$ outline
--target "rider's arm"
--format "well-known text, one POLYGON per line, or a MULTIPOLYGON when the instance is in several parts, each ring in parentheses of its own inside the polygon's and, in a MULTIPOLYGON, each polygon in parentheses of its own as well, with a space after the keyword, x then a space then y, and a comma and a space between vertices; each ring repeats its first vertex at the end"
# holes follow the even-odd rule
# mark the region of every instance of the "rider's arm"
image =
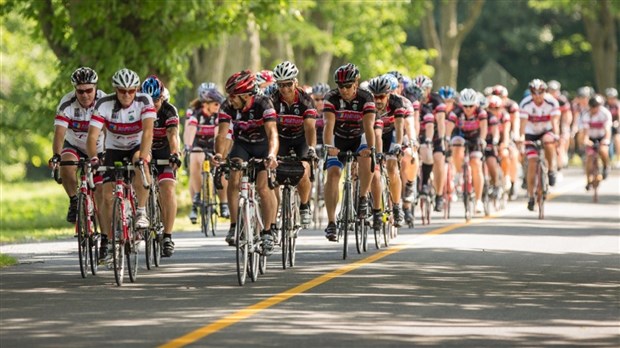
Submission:
POLYGON ((53 143, 53 154, 60 154, 62 150, 65 137, 67 128, 59 125, 56 125, 55 127, 53 143))
POLYGON ((224 122, 220 121, 218 124, 217 133, 215 137, 215 143, 214 147, 215 151, 215 154, 220 154, 224 158, 224 154, 228 152, 228 141, 227 136, 230 124, 229 122, 224 122))
POLYGON ((325 145, 334 147, 334 138, 335 118, 335 114, 332 112, 324 112, 323 115, 324 120, 323 137, 323 141, 325 145))
POLYGON ((179 144, 178 127, 174 126, 175 127, 171 127, 167 128, 166 132, 171 154, 179 154, 179 144))
POLYGON ((314 117, 308 117, 303 120, 304 133, 308 147, 311 148, 315 148, 316 146, 316 118, 314 117))
POLYGON ((183 140, 184 140, 184 145, 188 147, 191 147, 194 141, 195 136, 197 131, 197 122, 195 118, 191 117, 187 119, 185 124, 183 140))
POLYGON ((487 137, 489 128, 488 123, 488 119, 483 119, 481 120, 480 121, 480 138, 481 140, 485 140, 487 137))
POLYGON ((142 120, 142 137, 140 145, 140 157, 149 161, 151 157, 151 150, 153 138, 153 131, 155 118, 146 118, 142 120))
POLYGON ((444 138, 447 133, 446 132, 445 121, 446 117, 445 112, 441 111, 440 111, 436 113, 435 118, 436 118, 437 130, 438 135, 440 138, 444 138))
POLYGON ((275 159, 277 155, 279 147, 279 141, 277 129, 277 122, 273 121, 264 122, 264 126, 268 141, 268 146, 269 152, 268 157, 275 159))
POLYGON ((372 112, 368 112, 364 113, 362 121, 363 122, 364 132, 366 136, 366 138, 367 144, 369 148, 375 147, 374 126, 375 121, 376 117, 376 113, 374 111, 372 112))

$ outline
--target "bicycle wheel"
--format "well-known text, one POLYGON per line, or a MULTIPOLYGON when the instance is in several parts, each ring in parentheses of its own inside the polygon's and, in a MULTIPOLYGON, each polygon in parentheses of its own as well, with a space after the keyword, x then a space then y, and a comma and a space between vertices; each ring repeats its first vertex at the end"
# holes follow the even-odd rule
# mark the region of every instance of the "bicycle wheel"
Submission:
POLYGON ((347 185, 346 183, 344 188, 343 203, 343 220, 341 226, 343 237, 343 259, 346 259, 348 254, 348 235, 351 225, 353 213, 352 208, 351 186, 349 182, 347 185))
POLYGON ((490 191, 489 193, 490 185, 489 180, 485 178, 484 180, 483 187, 482 198, 484 214, 485 216, 489 216, 490 214, 490 191))
POLYGON ((209 172, 203 172, 202 179, 201 202, 200 208, 201 230, 205 237, 209 237, 209 229, 210 215, 212 215, 212 211, 210 211, 212 208, 211 202, 209 201, 210 197, 209 192, 209 172))
POLYGON ((80 269, 82 278, 86 278, 88 274, 89 262, 89 239, 88 218, 86 201, 86 196, 81 192, 78 197, 77 213, 78 211, 75 228, 78 239, 78 249, 80 269))
POLYGON ((113 257, 113 265, 116 284, 119 286, 123 285, 124 269, 125 241, 123 239, 123 227, 124 223, 123 219, 121 202, 119 198, 116 198, 113 206, 112 229, 112 241, 111 241, 113 257))
POLYGON ((248 264, 249 232, 248 214, 247 201, 242 198, 239 203, 237 224, 236 227, 236 251, 237 273, 239 285, 242 286, 245 284, 247 274, 248 264))
POLYGON ((249 249, 249 266, 248 264, 250 280, 251 279, 253 283, 257 280, 260 268, 260 264, 261 253, 259 252, 260 244, 260 239, 255 237, 260 233, 257 231, 258 227, 257 220, 254 216, 251 221, 249 230, 250 234, 249 238, 253 239, 254 241, 252 245, 249 249))
POLYGON ((137 278, 138 260, 138 248, 139 242, 134 235, 135 231, 130 231, 129 236, 129 241, 125 245, 125 250, 127 258, 127 265, 129 277, 131 282, 135 282, 137 278))
POLYGON ((160 234, 161 230, 155 234, 155 235, 152 241, 153 262, 156 267, 160 267, 161 256, 162 250, 161 245, 163 237, 161 233, 160 234))
POLYGON ((385 248, 389 247, 392 233, 392 230, 396 228, 392 223, 392 215, 390 214, 384 222, 382 229, 383 235, 383 241, 385 248))
MULTIPOLYGON (((98 271, 99 255, 100 239, 100 232, 98 226, 98 221, 96 215, 96 209, 93 209, 93 215, 90 217, 91 221, 92 230, 89 239, 89 252, 90 266, 92 275, 96 275, 98 271)), ((91 205, 95 203, 91 201, 91 205)))
POLYGON ((537 174, 538 179, 537 180, 538 184, 536 188, 536 201, 538 208, 538 219, 544 219, 544 210, 546 179, 546 174, 543 165, 539 163, 538 167, 537 174))
POLYGON ((444 205, 443 207, 444 219, 450 219, 450 210, 452 193, 454 189, 454 186, 451 165, 447 163, 446 178, 446 183, 443 196, 444 205))
POLYGON ((282 191, 281 210, 281 239, 282 267, 284 269, 286 269, 288 261, 289 253, 289 238, 288 238, 290 229, 292 225, 290 219, 290 187, 284 187, 282 191))
POLYGON ((472 186, 471 179, 470 175, 471 175, 469 167, 467 164, 464 164, 463 169, 463 193, 464 213, 466 222, 469 222, 471 220, 473 212, 472 205, 473 205, 472 186))

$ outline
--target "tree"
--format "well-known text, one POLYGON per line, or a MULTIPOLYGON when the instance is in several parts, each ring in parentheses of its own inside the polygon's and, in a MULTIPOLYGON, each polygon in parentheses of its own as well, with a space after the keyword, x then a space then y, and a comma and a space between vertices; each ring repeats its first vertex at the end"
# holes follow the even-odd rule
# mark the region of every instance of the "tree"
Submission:
POLYGON ((456 11, 460 8, 458 0, 441 0, 443 1, 428 2, 428 6, 426 14, 421 18, 421 26, 424 44, 427 49, 432 49, 436 52, 436 56, 430 61, 437 72, 433 78, 436 85, 448 85, 455 86, 458 74, 458 63, 461 46, 464 40, 476 23, 483 7, 484 0, 474 0, 465 2, 463 5, 466 9, 463 11, 456 11), (439 13, 439 24, 436 23, 434 11, 437 9, 439 13), (466 13, 466 18, 460 22, 458 13, 466 13))
POLYGON ((587 0, 530 0, 529 5, 540 11, 548 10, 553 11, 560 11, 567 15, 578 15, 582 18, 587 39, 591 46, 591 56, 594 68, 595 78, 597 90, 602 91, 608 87, 616 87, 618 82, 618 37, 617 22, 620 18, 620 2, 616 1, 606 0, 591 1, 587 0))

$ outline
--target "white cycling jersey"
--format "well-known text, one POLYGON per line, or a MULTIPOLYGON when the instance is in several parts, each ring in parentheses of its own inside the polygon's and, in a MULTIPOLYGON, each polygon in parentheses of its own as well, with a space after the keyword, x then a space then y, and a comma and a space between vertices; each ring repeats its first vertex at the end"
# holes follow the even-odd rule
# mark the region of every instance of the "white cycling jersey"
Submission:
MULTIPOLYGON (((62 98, 57 108, 54 125, 62 127, 67 129, 65 136, 65 141, 82 152, 86 153, 87 134, 92 113, 97 101, 107 95, 102 91, 97 89, 95 99, 92 105, 85 108, 81 106, 76 96, 76 91, 69 92, 62 98)), ((103 152, 104 140, 105 133, 101 132, 97 141, 97 153, 103 152)))
POLYGON ((561 114, 558 101, 549 94, 545 92, 542 104, 540 105, 536 105, 533 100, 531 95, 524 98, 519 105, 520 117, 522 119, 527 119, 528 121, 525 127, 525 134, 540 135, 553 129, 553 117, 562 115, 561 114))
POLYGON ((90 125, 101 129, 105 126, 106 131, 105 146, 106 149, 124 150, 130 150, 141 144, 142 136, 142 121, 151 118, 155 119, 157 117, 156 110, 150 95, 143 93, 136 93, 135 99, 129 107, 123 109, 117 98, 115 92, 104 97, 97 102, 91 118, 90 125))
POLYGON ((590 139, 601 139, 605 136, 606 130, 610 132, 612 123, 612 117, 611 113, 608 109, 603 106, 599 106, 598 110, 595 114, 591 114, 590 110, 583 113, 579 121, 579 130, 586 130, 586 133, 590 139))

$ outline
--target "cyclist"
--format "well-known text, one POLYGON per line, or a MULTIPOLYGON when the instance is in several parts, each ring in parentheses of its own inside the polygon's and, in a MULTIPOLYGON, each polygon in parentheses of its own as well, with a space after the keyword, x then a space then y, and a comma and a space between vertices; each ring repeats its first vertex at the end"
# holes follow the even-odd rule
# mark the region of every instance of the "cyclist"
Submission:
POLYGON ((592 87, 588 86, 584 86, 577 89, 575 97, 571 103, 572 112, 573 116, 573 122, 571 126, 571 139, 573 142, 573 152, 581 156, 583 153, 583 147, 579 140, 578 133, 578 129, 582 115, 586 113, 589 109, 588 102, 590 98, 594 95, 594 91, 592 87))
POLYGON ((484 209, 481 200, 483 185, 482 156, 482 151, 486 146, 486 139, 488 132, 488 119, 486 111, 480 105, 480 99, 476 91, 470 88, 466 88, 461 91, 459 97, 459 105, 449 114, 446 130, 447 134, 452 134, 451 142, 453 159, 456 171, 462 176, 462 164, 464 160, 464 145, 468 147, 471 170, 476 202, 475 207, 476 212, 480 212, 484 209), (468 141, 467 146, 464 141, 468 141))
MULTIPOLYGON (((410 226, 413 222, 413 215, 410 208, 412 204, 416 204, 414 196, 414 181, 418 174, 419 169, 418 140, 424 130, 421 129, 420 101, 424 95, 423 90, 411 81, 405 89, 405 96, 411 103, 413 112, 411 117, 405 117, 405 126, 404 145, 403 156, 401 160, 401 179, 403 195, 403 207, 405 220, 410 226)), ((427 158, 428 163, 432 165, 431 151, 426 151, 430 160, 427 158)))
MULTIPOLYGON (((156 110, 150 95, 138 92, 140 85, 140 77, 133 71, 125 68, 116 72, 112 78, 112 85, 115 89, 115 93, 107 95, 97 101, 91 117, 87 142, 87 152, 94 168, 99 167, 97 144, 101 131, 105 127, 106 132, 105 145, 106 152, 103 164, 107 166, 113 166, 115 162, 128 158, 134 163, 141 161, 146 165, 150 161, 154 122, 157 118, 156 110)), ((107 244, 112 232, 111 229, 114 180, 113 171, 106 171, 103 176, 103 203, 100 208, 102 219, 101 223, 102 237, 100 249, 100 258, 109 262, 112 254, 107 255, 107 244)), ((150 227, 145 207, 148 196, 148 190, 143 187, 142 178, 137 167, 133 185, 137 196, 136 227, 142 229, 150 227)))
MULTIPOLYGON (((74 90, 66 94, 61 100, 57 109, 54 123, 53 156, 49 161, 50 168, 57 165, 59 161, 76 161, 82 158, 87 158, 86 140, 91 114, 96 102, 106 94, 97 88, 98 76, 94 70, 88 67, 82 67, 75 70, 71 75, 71 80, 74 90)), ((77 166, 61 166, 60 173, 63 187, 69 198, 70 202, 66 220, 71 223, 76 223, 78 199, 77 194, 77 166)), ((97 140, 96 146, 97 154, 102 155, 103 149, 104 134, 102 133, 97 140)), ((96 205, 101 206, 102 197, 101 190, 95 190, 96 205)), ((95 183, 101 184, 102 177, 98 174, 94 179, 95 183)))
MULTIPOLYGON (((215 138, 217 133, 217 124, 218 112, 225 99, 223 95, 218 91, 217 86, 213 83, 202 83, 198 89, 198 98, 191 103, 191 107, 187 112, 188 117, 185 128, 184 136, 185 152, 189 154, 190 193, 193 202, 189 217, 191 222, 195 224, 197 220, 198 208, 201 203, 200 193, 201 189, 202 167, 206 154, 213 154, 215 138)), ((224 177, 222 179, 223 190, 218 190, 218 196, 220 200, 220 216, 226 218, 230 218, 227 195, 226 194, 227 183, 224 177)))
POLYGON ((546 91, 557 100, 559 104, 560 114, 560 136, 559 143, 557 147, 558 155, 558 171, 561 171, 561 169, 568 166, 568 151, 570 140, 570 126, 572 122, 572 115, 570 103, 566 97, 561 94, 561 85, 557 80, 552 80, 547 83, 548 87, 546 91))
POLYGON ((607 88, 605 91, 606 97, 605 106, 610 112, 612 116, 612 122, 611 135, 614 146, 614 150, 616 159, 619 164, 620 162, 620 123, 619 114, 620 104, 618 101, 618 93, 617 89, 613 88, 607 88))
POLYGON ((394 71, 389 71, 387 74, 394 76, 397 80, 397 86, 393 89, 392 93, 399 95, 403 95, 405 86, 404 83, 404 78, 403 74, 396 70, 392 70, 394 71))
POLYGON ((420 149, 420 154, 423 160, 422 168, 423 180, 420 194, 428 195, 430 191, 428 182, 432 170, 434 177, 433 183, 436 194, 435 211, 439 212, 443 210, 443 191, 445 179, 445 156, 444 141, 446 141, 446 122, 445 104, 437 93, 431 91, 434 82, 423 74, 414 79, 414 83, 421 88, 424 93, 421 102, 421 116, 423 120, 421 127, 425 127, 425 132, 419 141, 427 146, 420 149))
MULTIPOLYGON (((228 155, 229 161, 238 163, 253 158, 266 158, 265 167, 272 169, 277 166, 276 156, 278 151, 277 116, 270 98, 259 94, 254 73, 248 70, 244 70, 230 76, 226 83, 225 88, 229 98, 221 105, 218 121, 218 133, 216 137, 214 161, 220 163, 229 145, 227 135, 230 126, 233 125, 233 145, 228 155)), ((268 186, 266 170, 259 170, 256 179, 256 188, 260 198, 260 205, 264 226, 261 236, 263 244, 263 251, 268 255, 272 253, 274 242, 272 231, 275 227, 275 220, 277 205, 275 194, 268 186)), ((235 231, 237 219, 241 175, 241 171, 231 170, 227 190, 228 200, 231 210, 231 225, 225 240, 231 247, 235 245, 235 231)))
MULTIPOLYGON (((279 147, 278 156, 288 156, 291 150, 295 152, 298 159, 305 158, 316 159, 316 133, 315 126, 317 111, 311 98, 308 94, 298 87, 297 77, 299 73, 298 69, 292 62, 284 61, 275 67, 273 73, 278 90, 271 97, 277 115, 278 125, 279 147)), ((311 191, 310 172, 310 165, 304 160, 303 165, 305 170, 304 174, 297 186, 300 200, 300 209, 301 225, 308 226, 312 221, 311 211, 309 203, 311 191)))
MULTIPOLYGON (((601 95, 595 94, 589 101, 589 110, 581 116, 579 127, 581 142, 586 148, 586 156, 597 156, 593 148, 595 144, 599 144, 599 150, 598 154, 603 162, 603 166, 602 175, 603 179, 607 178, 610 160, 609 155, 609 148, 611 137, 612 116, 610 111, 604 106, 605 100, 601 95)), ((586 190, 590 190, 591 182, 589 174, 593 168, 589 168, 590 161, 586 161, 586 167, 587 183, 586 190)))
POLYGON ((158 174, 157 183, 159 185, 161 197, 162 219, 164 227, 163 242, 163 252, 164 256, 169 257, 174 253, 174 243, 172 240, 172 231, 177 212, 176 187, 176 170, 181 163, 179 156, 178 127, 179 121, 179 116, 176 107, 168 102, 169 96, 161 80, 157 76, 151 75, 143 82, 141 92, 151 96, 157 113, 157 118, 154 124, 153 134, 152 155, 153 160, 164 159, 168 159, 170 164, 168 166, 158 165, 156 169, 158 174))
POLYGON ((372 181, 373 203, 373 228, 377 230, 381 229, 383 221, 382 219, 381 202, 382 190, 389 189, 393 205, 394 226, 401 227, 403 220, 401 201, 401 191, 402 187, 401 178, 398 166, 398 159, 395 155, 401 153, 404 131, 404 118, 410 115, 413 111, 410 102, 405 98, 393 92, 397 90, 398 84, 394 87, 390 80, 392 74, 388 74, 373 78, 369 82, 369 89, 373 95, 377 111, 377 121, 374 126, 377 131, 376 140, 377 153, 386 158, 386 168, 390 183, 390 188, 381 187, 380 170, 375 170, 372 181))
POLYGON ((323 133, 324 121, 322 117, 322 112, 324 104, 324 100, 325 96, 331 89, 328 84, 324 83, 316 83, 312 88, 311 95, 318 113, 317 118, 315 124, 316 130, 317 144, 317 148, 321 146, 321 151, 317 151, 320 156, 322 151, 323 137, 323 133))
POLYGON ((488 99, 488 106, 487 110, 488 122, 488 134, 486 140, 487 145, 484 152, 484 155, 492 185, 492 189, 489 194, 493 198, 498 198, 499 187, 501 184, 498 157, 502 160, 502 170, 505 174, 509 170, 508 166, 509 158, 509 149, 508 145, 510 137, 510 116, 507 111, 503 108, 504 103, 500 97, 492 94, 488 99), (499 154, 498 151, 498 144, 499 146, 499 154))
POLYGON ((438 91, 439 96, 442 98, 446 106, 446 111, 445 109, 446 114, 449 114, 453 109, 455 105, 457 94, 454 88, 450 86, 442 86, 438 91))
POLYGON ((323 139, 327 157, 325 168, 327 172, 327 179, 325 185, 325 201, 328 218, 328 225, 326 229, 326 238, 330 241, 337 241, 336 208, 339 198, 338 186, 341 174, 345 152, 351 151, 359 154, 358 165, 358 172, 360 183, 359 197, 357 211, 359 217, 365 217, 367 213, 367 194, 370 188, 371 176, 371 160, 370 156, 374 156, 374 149, 375 141, 373 128, 376 115, 374 100, 372 94, 366 90, 359 88, 360 72, 354 64, 349 63, 336 69, 334 79, 339 88, 330 91, 325 96, 323 114, 325 121, 323 139))
POLYGON ((519 109, 520 109, 521 119, 520 139, 530 143, 526 145, 525 149, 528 162, 527 169, 527 174, 528 210, 533 211, 535 204, 533 188, 538 154, 537 150, 531 142, 542 140, 546 159, 548 164, 549 172, 548 174, 550 187, 555 185, 557 165, 556 156, 556 143, 559 138, 559 120, 560 114, 559 105, 556 99, 546 92, 547 88, 546 83, 539 79, 534 79, 529 84, 530 95, 526 97, 521 101, 519 109))
POLYGON ((273 72, 270 70, 265 70, 267 69, 263 70, 259 71, 261 72, 256 73, 256 83, 258 87, 258 88, 262 93, 268 87, 274 84, 275 80, 274 79, 273 72))
MULTIPOLYGON (((517 200, 517 188, 515 185, 518 174, 518 169, 520 164, 519 159, 519 152, 514 143, 518 141, 520 134, 519 135, 520 124, 519 107, 518 103, 508 97, 508 92, 507 88, 499 84, 492 87, 491 94, 498 96, 502 99, 504 110, 510 115, 510 134, 508 152, 509 159, 507 169, 504 173, 510 180, 509 200, 517 200)), ((526 181, 524 178, 524 184, 526 181)))

